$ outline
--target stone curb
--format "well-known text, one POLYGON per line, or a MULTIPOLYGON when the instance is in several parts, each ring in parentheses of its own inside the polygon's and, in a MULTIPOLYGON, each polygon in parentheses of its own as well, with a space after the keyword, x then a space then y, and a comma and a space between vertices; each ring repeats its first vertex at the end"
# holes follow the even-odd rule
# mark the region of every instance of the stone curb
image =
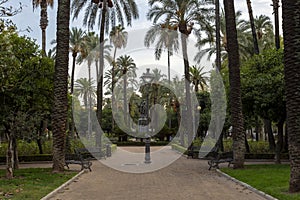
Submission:
POLYGON ((222 172, 218 169, 216 169, 217 172, 227 178, 234 182, 239 184, 245 187, 255 193, 269 200, 278 200, 278 199, 271 196, 251 186, 246 183, 245 183, 234 178, 225 173, 222 172))
POLYGON ((78 178, 83 174, 87 172, 87 170, 81 170, 79 173, 69 180, 67 181, 57 188, 42 198, 40 199, 43 200, 47 200, 54 196, 57 193, 65 187, 72 183, 74 180, 78 178))

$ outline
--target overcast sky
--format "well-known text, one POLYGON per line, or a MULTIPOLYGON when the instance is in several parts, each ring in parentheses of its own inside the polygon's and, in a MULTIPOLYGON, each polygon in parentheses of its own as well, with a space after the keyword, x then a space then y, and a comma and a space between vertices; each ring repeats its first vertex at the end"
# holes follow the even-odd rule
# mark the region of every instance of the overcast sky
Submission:
MULTIPOLYGON (((30 33, 24 32, 21 34, 25 34, 33 38, 37 39, 38 43, 41 44, 41 31, 39 26, 40 14, 40 9, 33 11, 32 6, 32 0, 26 0, 20 1, 14 0, 6 5, 18 5, 18 2, 22 2, 24 6, 22 13, 18 14, 17 16, 13 17, 14 22, 15 22, 20 30, 24 30, 28 27, 30 27, 32 31, 30 33)), ((257 16, 263 14, 269 16, 273 20, 272 9, 271 5, 272 1, 270 0, 253 0, 252 4, 254 16, 257 16)), ((49 44, 51 40, 55 39, 56 35, 55 36, 56 23, 57 1, 55 1, 53 9, 48 8, 49 24, 47 31, 47 48, 49 48, 49 44)), ((147 11, 148 7, 147 5, 147 1, 143 0, 136 0, 139 8, 140 14, 140 18, 133 22, 133 27, 127 29, 133 29, 131 28, 137 29, 149 26, 150 22, 147 21, 145 15, 147 11)), ((235 3, 236 10, 241 10, 243 14, 243 18, 248 19, 247 7, 246 0, 236 0, 235 3)), ((80 17, 75 21, 71 21, 71 26, 81 26, 82 20, 80 17)))
MULTIPOLYGON (((143 45, 143 36, 142 32, 146 30, 152 24, 146 18, 146 14, 148 10, 147 0, 136 0, 140 12, 140 18, 134 21, 132 27, 127 27, 126 29, 129 33, 128 47, 125 53, 130 54, 142 71, 145 71, 143 66, 158 65, 167 63, 166 56, 163 55, 160 61, 155 61, 153 54, 153 50, 147 50, 143 45)), ((29 32, 23 31, 19 34, 29 35, 28 36, 37 40, 38 44, 41 44, 41 31, 39 26, 40 14, 40 9, 38 8, 33 11, 32 4, 32 0, 24 0, 20 1, 12 0, 7 5, 17 6, 18 2, 22 2, 23 6, 22 12, 11 19, 16 23, 19 30, 24 30, 30 27, 31 31, 29 32)), ((274 17, 272 14, 273 10, 271 6, 272 0, 253 0, 252 3, 254 17, 263 14, 269 16, 273 22, 274 17)), ((56 23, 57 1, 54 1, 54 9, 48 8, 48 16, 49 24, 47 30, 47 49, 52 48, 49 42, 56 38, 56 23)), ((246 0, 235 0, 235 9, 242 11, 242 18, 249 20, 247 8, 246 0)), ((181 74, 183 69, 181 66, 177 66, 175 64, 182 65, 182 59, 179 52, 178 55, 172 57, 172 69, 179 69, 171 74, 181 74)), ((76 27, 81 27, 82 21, 82 13, 77 20, 71 22, 71 27, 78 26, 76 27)), ((203 65, 211 67, 211 63, 205 62, 203 65)), ((167 67, 161 68, 164 73, 166 73, 167 67)), ((190 46, 192 46, 195 41, 190 41, 190 46)), ((99 31, 97 26, 96 28, 95 32, 99 31)), ((193 51, 192 47, 189 51, 193 51)), ((124 52, 119 51, 119 53, 124 53, 124 52)))

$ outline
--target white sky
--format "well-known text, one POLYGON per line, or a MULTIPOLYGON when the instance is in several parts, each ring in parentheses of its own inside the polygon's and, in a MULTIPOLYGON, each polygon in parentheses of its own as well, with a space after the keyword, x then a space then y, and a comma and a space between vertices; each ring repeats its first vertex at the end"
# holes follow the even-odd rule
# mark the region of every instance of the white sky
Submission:
MULTIPOLYGON (((143 0, 136 0, 140 13, 140 18, 134 21, 132 27, 127 27, 126 29, 130 34, 127 48, 125 49, 125 53, 131 52, 130 54, 134 59, 138 67, 141 68, 146 65, 164 65, 166 68, 161 68, 164 73, 167 73, 166 62, 167 64, 166 55, 162 54, 162 57, 160 61, 155 61, 153 51, 145 49, 143 46, 143 34, 151 24, 151 22, 147 21, 146 16, 148 9, 147 1, 143 0)), ((17 6, 20 1, 24 6, 22 13, 15 16, 11 19, 16 23, 19 30, 24 30, 29 26, 31 30, 29 33, 25 31, 21 33, 37 40, 38 44, 41 44, 41 31, 39 26, 40 14, 40 9, 38 8, 33 13, 32 4, 32 0, 11 0, 7 5, 17 6)), ((272 0, 253 0, 252 3, 254 17, 263 14, 269 16, 273 22, 274 17, 272 14, 273 10, 271 6, 272 0)), ((53 9, 48 8, 48 16, 49 24, 47 30, 47 49, 51 48, 50 41, 56 38, 56 23, 57 1, 55 1, 53 9)), ((172 74, 182 74, 183 70, 181 58, 179 53, 178 56, 173 56, 171 61, 173 65, 172 68, 175 72, 172 74), (173 66, 178 64, 179 66, 173 66)), ((249 16, 247 10, 246 0, 235 0, 235 9, 242 11, 242 18, 247 19, 248 21, 249 16)), ((71 21, 71 27, 78 26, 76 27, 81 27, 83 11, 76 21, 71 21)), ((211 68, 210 63, 205 63, 202 65, 207 65, 211 68)), ((99 32, 98 27, 95 26, 96 30, 94 31, 99 32)), ((190 46, 195 42, 190 41, 190 46)), ((192 60, 193 56, 189 56, 190 60, 192 60)), ((137 73, 139 75, 143 72, 137 73)))

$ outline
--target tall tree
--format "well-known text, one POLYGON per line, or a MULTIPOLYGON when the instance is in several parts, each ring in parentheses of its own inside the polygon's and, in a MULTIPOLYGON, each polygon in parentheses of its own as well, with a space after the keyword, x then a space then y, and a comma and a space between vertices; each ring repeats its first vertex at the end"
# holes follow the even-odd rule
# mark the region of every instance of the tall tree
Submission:
POLYGON ((255 54, 259 54, 259 49, 257 37, 256 32, 255 24, 253 14, 251 2, 251 0, 246 0, 247 4, 248 11, 249 15, 249 19, 251 27, 252 36, 253 42, 254 52, 255 54))
MULTIPOLYGON (((100 68, 99 72, 100 76, 97 85, 97 117, 100 124, 101 124, 102 115, 103 93, 103 81, 104 59, 103 51, 104 47, 104 32, 109 33, 109 26, 115 26, 117 21, 124 27, 124 17, 126 20, 128 25, 131 25, 132 19, 137 19, 139 15, 138 16, 138 11, 137 6, 134 0, 102 0, 104 1, 95 0, 91 1, 87 0, 74 0, 72 3, 72 10, 74 14, 73 19, 78 17, 79 12, 82 10, 85 5, 87 5, 85 15, 83 21, 83 25, 87 26, 92 29, 96 22, 96 19, 99 19, 98 23, 100 26, 100 68), (97 17, 99 11, 99 17, 97 17)), ((101 132, 100 135, 100 141, 98 142, 101 146, 101 132)))
MULTIPOLYGON (((196 45, 199 49, 199 51, 196 55, 194 59, 196 62, 200 63, 203 58, 205 58, 204 54, 205 56, 207 53, 207 59, 210 59, 212 55, 216 53, 217 49, 216 40, 217 33, 216 31, 217 27, 210 26, 206 26, 204 30, 206 34, 204 38, 202 34, 201 36, 196 39, 198 40, 196 45), (206 46, 209 45, 209 47, 206 46), (202 48, 205 47, 204 49, 202 48)), ((248 29, 248 26, 245 26, 246 21, 242 19, 241 20, 242 12, 238 10, 235 14, 236 18, 237 36, 238 34, 239 49, 240 57, 244 59, 249 57, 248 48, 248 42, 249 38, 247 33, 248 29)), ((222 60, 226 59, 227 57, 227 38, 226 31, 225 14, 223 9, 220 15, 220 48, 221 54, 220 56, 222 60)))
POLYGON ((32 0, 33 7, 35 10, 38 6, 39 7, 41 8, 40 15, 40 25, 42 32, 42 51, 43 55, 46 55, 46 29, 48 25, 47 7, 50 6, 52 9, 53 7, 53 0, 32 0))
POLYGON ((274 16, 275 28, 275 43, 276 49, 280 49, 280 42, 279 27, 279 11, 278 13, 279 5, 279 0, 272 0, 273 2, 273 12, 274 16))
POLYGON ((195 88, 195 90, 196 94, 199 90, 199 85, 201 89, 203 92, 207 86, 207 85, 206 81, 208 77, 205 77, 205 74, 208 72, 203 72, 204 67, 198 67, 194 65, 190 67, 190 74, 191 82, 194 84, 195 88))
POLYGON ((215 0, 215 16, 216 36, 216 68, 219 72, 221 69, 221 35, 220 33, 221 29, 220 8, 220 2, 219 0, 215 0))
POLYGON ((224 0, 224 6, 226 22, 226 33, 231 33, 227 35, 228 60, 229 71, 230 93, 230 101, 231 121, 233 129, 232 133, 233 137, 233 142, 234 164, 234 168, 243 168, 244 166, 245 143, 245 139, 243 122, 242 105, 241 98, 241 94, 240 71, 239 48, 237 37, 237 33, 235 15, 234 0, 224 0))
POLYGON ((124 124, 127 128, 128 124, 128 120, 127 115, 128 117, 128 113, 127 106, 128 108, 127 97, 127 79, 129 74, 137 76, 136 75, 135 71, 136 69, 136 65, 131 57, 127 55, 123 56, 121 56, 117 59, 116 64, 118 67, 118 71, 122 74, 123 82, 123 87, 124 91, 123 96, 123 106, 124 122, 125 122, 124 124))
POLYGON ((282 0, 283 14, 283 23, 284 49, 285 80, 286 86, 286 96, 287 118, 287 125, 288 137, 289 149, 290 161, 291 173, 290 178, 289 191, 292 193, 300 192, 300 133, 300 91, 300 87, 299 83, 300 79, 300 71, 299 67, 300 59, 299 55, 300 53, 299 39, 300 33, 300 14, 299 12, 300 0, 282 0))
POLYGON ((65 140, 66 126, 68 107, 68 100, 67 96, 68 84, 68 75, 69 53, 69 36, 70 8, 70 0, 58 0, 57 21, 57 32, 56 38, 57 44, 56 59, 55 66, 54 89, 54 104, 52 113, 53 143, 53 172, 61 172, 64 170, 65 154, 65 140))
POLYGON ((85 31, 79 28, 79 30, 77 27, 73 27, 70 31, 70 36, 69 40, 70 46, 70 51, 72 54, 72 60, 73 58, 72 65, 71 83, 71 94, 73 94, 74 84, 74 78, 75 72, 76 60, 78 53, 83 52, 85 31))
POLYGON ((153 25, 147 32, 144 41, 144 45, 147 47, 151 47, 149 46, 155 42, 156 42, 155 49, 155 57, 158 61, 161 57, 161 54, 164 49, 168 50, 167 51, 168 69, 168 80, 170 85, 170 56, 172 56, 174 52, 178 51, 179 47, 178 34, 177 29, 177 25, 173 26, 172 26, 166 22, 165 23, 157 24, 153 25))
POLYGON ((116 73, 114 73, 116 65, 115 62, 117 49, 125 48, 127 44, 128 37, 128 33, 126 32, 124 27, 120 25, 113 27, 110 33, 110 39, 111 43, 113 43, 115 49, 114 50, 112 65, 112 90, 113 92, 114 82, 115 84, 114 75, 116 73))
MULTIPOLYGON (((111 80, 111 84, 112 90, 111 88, 112 94, 112 98, 111 96, 112 104, 113 106, 114 102, 114 95, 113 93, 116 80, 115 81, 116 60, 115 62, 117 49, 125 48, 127 44, 128 37, 128 33, 126 32, 124 27, 120 25, 113 27, 110 33, 110 39, 111 43, 113 43, 115 49, 114 50, 112 65, 111 76, 112 82, 111 80)), ((113 114, 112 117, 112 130, 114 130, 114 124, 113 114)))
MULTIPOLYGON (((187 50, 187 41, 188 37, 192 32, 195 22, 199 25, 200 29, 209 25, 209 20, 211 20, 211 10, 209 6, 211 2, 209 2, 202 0, 192 0, 188 1, 184 0, 165 0, 161 1, 155 0, 149 0, 149 6, 151 7, 147 15, 148 19, 153 21, 154 24, 158 23, 158 20, 162 20, 168 22, 171 26, 176 28, 181 34, 180 35, 181 44, 184 67, 185 83, 185 88, 186 94, 185 101, 187 109, 186 112, 188 117, 187 122, 191 123, 192 119, 189 119, 192 114, 191 105, 190 82, 189 66, 189 62, 187 50)), ((188 144, 192 144, 192 129, 191 131, 192 124, 187 124, 187 128, 186 132, 188 133, 188 144)))
POLYGON ((75 81, 75 90, 74 94, 77 96, 82 97, 85 108, 86 109, 88 109, 88 105, 89 97, 90 95, 94 101, 96 98, 96 90, 94 85, 92 85, 96 82, 93 80, 92 79, 90 83, 87 78, 80 78, 75 81))

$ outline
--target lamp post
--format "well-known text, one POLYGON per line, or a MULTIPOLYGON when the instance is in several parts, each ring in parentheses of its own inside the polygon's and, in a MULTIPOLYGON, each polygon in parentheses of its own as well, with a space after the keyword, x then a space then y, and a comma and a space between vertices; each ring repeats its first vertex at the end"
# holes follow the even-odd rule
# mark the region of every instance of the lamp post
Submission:
MULTIPOLYGON (((147 129, 145 137, 145 159, 144 163, 149 164, 151 163, 150 150, 150 144, 151 138, 149 134, 148 135, 149 127, 149 90, 148 88, 146 95, 146 115, 147 125, 147 129)), ((151 72, 150 74, 150 68, 147 68, 145 73, 141 76, 143 83, 147 84, 151 84, 154 78, 154 76, 151 72)))

